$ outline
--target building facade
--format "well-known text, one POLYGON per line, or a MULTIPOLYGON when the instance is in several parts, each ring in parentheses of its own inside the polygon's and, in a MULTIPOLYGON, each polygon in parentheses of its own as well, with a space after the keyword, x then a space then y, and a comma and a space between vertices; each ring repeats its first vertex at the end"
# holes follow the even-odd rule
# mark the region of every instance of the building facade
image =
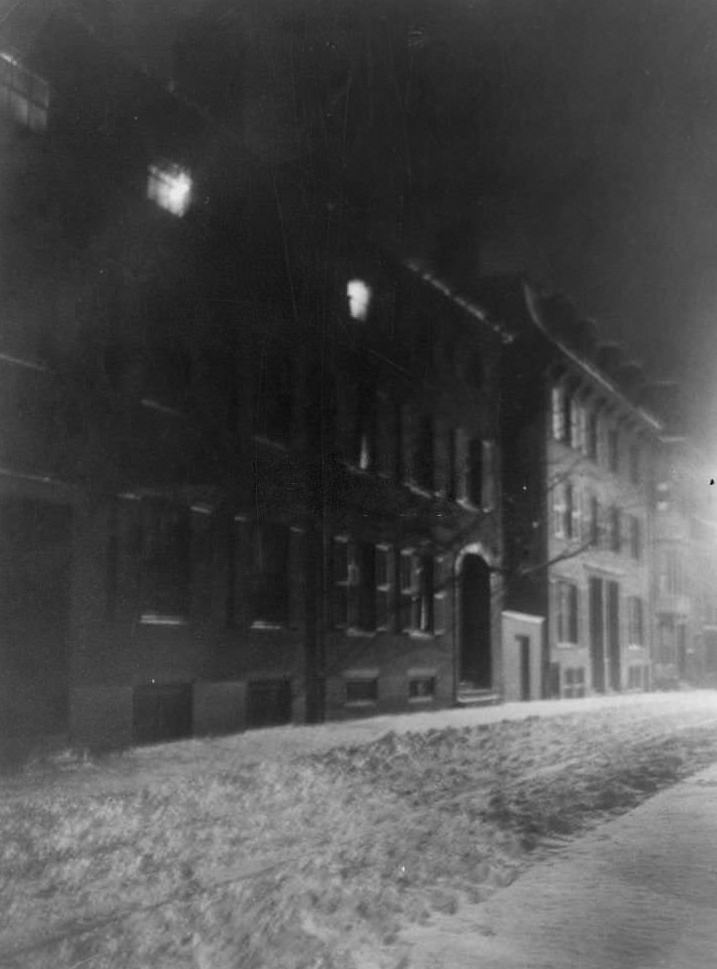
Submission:
POLYGON ((653 633, 652 558, 654 544, 653 485, 660 423, 640 405, 637 368, 622 366, 614 347, 598 347, 593 325, 579 319, 564 303, 542 296, 521 279, 488 283, 485 299, 502 310, 514 327, 515 339, 504 355, 502 425, 504 468, 504 523, 506 547, 506 598, 509 609, 545 618, 542 696, 575 697, 604 692, 650 689, 653 633))
POLYGON ((465 691, 489 697, 501 691, 500 626, 501 540, 498 365, 504 334, 478 307, 457 297, 429 273, 375 247, 357 245, 355 225, 304 216, 289 168, 267 172, 247 155, 236 132, 139 73, 69 13, 61 10, 23 34, 6 23, 0 82, 9 191, 4 203, 6 295, 0 363, 5 372, 0 517, 6 586, 2 602, 4 731, 68 733, 76 744, 121 745, 261 726, 452 704, 465 691))

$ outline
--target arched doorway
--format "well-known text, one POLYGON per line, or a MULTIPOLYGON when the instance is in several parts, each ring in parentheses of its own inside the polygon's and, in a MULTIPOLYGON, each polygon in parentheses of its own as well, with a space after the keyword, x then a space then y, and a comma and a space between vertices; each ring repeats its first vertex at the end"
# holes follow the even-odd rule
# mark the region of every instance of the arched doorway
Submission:
POLYGON ((491 689, 493 676, 492 661, 491 582, 490 568, 479 554, 468 554, 463 557, 460 582, 460 682, 478 689, 491 689))

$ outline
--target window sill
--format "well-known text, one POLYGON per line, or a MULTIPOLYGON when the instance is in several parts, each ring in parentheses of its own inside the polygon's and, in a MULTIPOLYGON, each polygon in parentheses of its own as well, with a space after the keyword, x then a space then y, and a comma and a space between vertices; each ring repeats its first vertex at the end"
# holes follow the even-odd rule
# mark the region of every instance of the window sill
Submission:
POLYGON ((185 417, 184 413, 177 409, 163 404, 150 398, 143 398, 141 401, 141 406, 145 408, 173 418, 183 420, 185 417))
POLYGON ((411 639, 424 640, 431 640, 435 638, 436 633, 432 632, 425 631, 419 630, 403 630, 404 633, 408 635, 411 639))
POLYGON ((256 620, 250 624, 250 630, 260 630, 269 631, 284 630, 288 629, 288 625, 286 623, 274 622, 260 620, 256 620))
POLYGON ((633 643, 629 643, 627 649, 634 651, 641 651, 645 649, 645 647, 643 644, 633 643))
POLYGON ((354 627, 342 627, 344 632, 349 636, 353 638, 371 638, 375 636, 377 630, 366 630, 354 627))
POLYGON ((576 642, 562 641, 556 643, 556 648, 566 650, 571 649, 575 649, 580 648, 580 644, 576 642))
POLYGON ((373 700, 356 700, 352 701, 346 701, 344 705, 345 708, 375 708, 377 705, 377 701, 373 700))
POLYGON ((408 700, 409 704, 414 705, 432 705, 435 701, 435 696, 427 696, 425 697, 409 697, 408 700))
POLYGON ((187 619, 180 616, 164 615, 151 613, 147 613, 140 616, 140 624, 145 625, 168 626, 176 627, 187 625, 187 619))

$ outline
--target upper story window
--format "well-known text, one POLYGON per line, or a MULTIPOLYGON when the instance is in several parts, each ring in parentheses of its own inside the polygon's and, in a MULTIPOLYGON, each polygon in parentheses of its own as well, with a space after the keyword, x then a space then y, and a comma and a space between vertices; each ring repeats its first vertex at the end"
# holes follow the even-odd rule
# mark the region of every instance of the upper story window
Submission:
POLYGON ((370 307, 372 296, 372 291, 370 286, 362 280, 358 279, 353 279, 348 282, 346 291, 349 307, 349 312, 352 319, 359 321, 366 321, 370 307))
POLYGON ((552 435, 554 440, 561 441, 565 440, 567 429, 566 411, 567 403, 567 396, 565 390, 562 386, 557 385, 552 387, 551 398, 552 424, 552 435))
POLYGON ((187 211, 191 203, 192 191, 192 180, 188 171, 180 166, 170 163, 149 165, 147 187, 147 198, 154 202, 161 208, 179 217, 183 216, 187 211))
POLYGON ((164 623, 181 622, 189 610, 190 560, 190 514, 188 508, 176 507, 161 499, 146 499, 142 505, 142 547, 141 620, 147 623, 164 623))
POLYGON ((294 402, 293 393, 293 382, 294 378, 291 358, 281 348, 270 345, 262 349, 254 401, 254 433, 258 436, 283 445, 289 445, 291 438, 294 402))
POLYGON ((589 458, 593 460, 597 459, 598 449, 598 415, 596 411, 591 411, 587 414, 586 427, 586 453, 589 458))
POLYGON ((578 643, 578 613, 579 609, 578 588, 574 583, 559 581, 557 585, 557 641, 563 643, 578 643))
POLYGON ((428 491, 433 491, 435 484, 434 426, 431 416, 424 416, 419 421, 415 443, 414 464, 414 471, 415 483, 420 487, 428 491))
POLYGON ((639 446, 635 444, 629 448, 629 465, 630 479, 633 484, 638 484, 641 482, 642 474, 642 469, 641 450, 639 446))
POLYGON ((14 57, 3 51, 0 55, 0 103, 5 111, 21 124, 35 132, 44 131, 47 126, 50 93, 48 84, 40 77, 27 69, 14 57))
POLYGON ((271 523, 256 523, 253 530, 250 584, 250 599, 251 615, 253 623, 285 624, 288 620, 289 606, 289 571, 288 567, 290 531, 286 525, 271 523))
POLYGON ((632 558, 637 561, 641 560, 643 548, 642 529, 641 519, 634 515, 630 517, 630 553, 632 558))
POLYGON ((615 429, 609 429, 607 437, 607 453, 609 470, 616 473, 619 471, 619 432, 615 429))

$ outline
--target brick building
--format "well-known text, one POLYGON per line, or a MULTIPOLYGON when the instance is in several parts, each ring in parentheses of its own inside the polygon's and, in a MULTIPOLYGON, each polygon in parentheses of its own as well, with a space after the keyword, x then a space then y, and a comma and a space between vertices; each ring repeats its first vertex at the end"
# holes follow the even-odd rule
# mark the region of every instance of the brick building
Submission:
POLYGON ((6 191, 2 200, 4 308, 0 350, 4 379, 0 519, 3 566, 3 730, 69 732, 76 743, 121 744, 280 723, 453 703, 467 689, 488 696, 502 687, 499 636, 501 551, 497 376, 503 332, 479 309, 417 266, 361 245, 352 222, 327 225, 325 215, 311 219, 297 199, 291 166, 268 171, 248 155, 237 132, 135 70, 68 11, 46 13, 34 23, 11 18, 3 24, 0 84, 6 191))
POLYGON ((511 327, 516 338, 503 354, 501 447, 503 455, 504 525, 506 548, 506 603, 509 610, 545 618, 543 650, 543 695, 573 697, 599 692, 649 689, 653 624, 652 618, 653 480, 660 424, 640 403, 641 377, 639 367, 623 365, 617 346, 598 346, 594 325, 581 319, 565 300, 542 296, 520 278, 485 281, 482 298, 511 327))

